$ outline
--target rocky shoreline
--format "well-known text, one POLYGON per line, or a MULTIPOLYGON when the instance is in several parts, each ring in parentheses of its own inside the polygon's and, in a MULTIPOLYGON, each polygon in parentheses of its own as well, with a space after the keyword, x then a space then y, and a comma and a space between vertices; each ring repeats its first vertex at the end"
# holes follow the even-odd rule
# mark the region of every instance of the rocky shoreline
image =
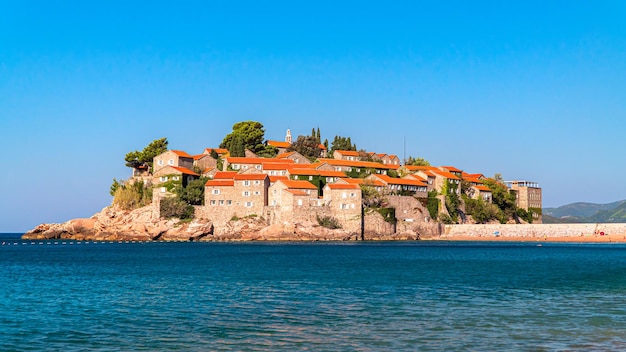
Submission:
POLYGON ((417 240, 421 237, 413 231, 390 234, 366 234, 353 233, 340 229, 328 229, 313 223, 288 223, 277 225, 268 225, 263 219, 255 218, 245 218, 231 221, 217 230, 209 219, 195 219, 189 222, 184 222, 177 219, 166 220, 155 217, 152 205, 130 211, 125 211, 113 206, 108 206, 98 213, 89 218, 72 219, 64 223, 52 224, 42 224, 24 234, 21 238, 31 240, 54 239, 64 239, 98 241, 203 241, 207 242, 216 241, 346 241, 369 240, 417 240))

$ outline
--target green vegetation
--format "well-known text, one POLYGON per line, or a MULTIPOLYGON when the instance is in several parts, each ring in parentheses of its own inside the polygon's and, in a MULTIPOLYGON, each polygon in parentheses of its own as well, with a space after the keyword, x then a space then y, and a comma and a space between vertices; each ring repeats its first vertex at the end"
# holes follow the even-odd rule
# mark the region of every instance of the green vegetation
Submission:
POLYGON ((489 222, 493 220, 497 220, 501 218, 500 210, 498 207, 491 203, 482 199, 472 199, 463 194, 463 198, 466 206, 466 213, 471 216, 478 223, 485 223, 489 222))
POLYGON ((324 217, 317 216, 317 220, 319 225, 326 228, 331 229, 340 229, 341 227, 338 221, 338 220, 333 217, 327 216, 322 216, 324 217))
POLYGON ((389 208, 373 208, 381 215, 385 221, 391 224, 396 224, 397 220, 395 214, 395 208, 387 207, 389 208))
POLYGON ((129 184, 125 184, 114 180, 114 185, 118 185, 113 192, 113 187, 112 185, 113 198, 113 204, 125 210, 133 210, 150 204, 152 200, 152 188, 141 181, 134 182, 129 184))
POLYGON ((160 216, 167 219, 174 218, 178 218, 184 220, 192 219, 194 215, 194 208, 190 205, 183 201, 177 197, 166 197, 161 199, 160 204, 160 216))
POLYGON ((430 166, 430 163, 426 160, 423 158, 417 157, 419 158, 415 158, 411 156, 410 155, 406 162, 406 165, 419 166, 430 166))
POLYGON ((439 199, 437 199, 437 191, 433 190, 432 190, 428 192, 427 204, 426 206, 428 210, 430 217, 435 220, 438 218, 439 207, 440 203, 439 199))
POLYGON ((319 157, 321 152, 319 145, 319 141, 317 137, 309 136, 304 136, 300 135, 297 139, 288 149, 290 151, 295 151, 301 154, 306 157, 310 160, 313 161, 319 157))
POLYGON ((144 165, 148 165, 152 170, 153 164, 153 158, 158 155, 168 150, 168 142, 166 138, 162 138, 153 141, 141 151, 135 151, 127 153, 125 157, 126 166, 134 168, 144 165))
POLYGON ((204 195, 205 185, 209 178, 207 177, 201 177, 201 178, 191 181, 183 188, 181 187, 176 190, 178 190, 177 195, 179 199, 191 205, 204 205, 204 195))
POLYGON ((267 157, 272 157, 277 154, 277 150, 275 147, 264 145, 264 138, 265 130, 261 122, 249 121, 244 121, 233 124, 233 131, 225 137, 219 147, 228 149, 232 157, 241 157, 245 156, 245 150, 247 149, 260 156, 267 157))
POLYGON ((330 149, 329 154, 332 156, 335 150, 351 150, 356 151, 357 149, 356 144, 352 144, 350 137, 335 136, 330 149))

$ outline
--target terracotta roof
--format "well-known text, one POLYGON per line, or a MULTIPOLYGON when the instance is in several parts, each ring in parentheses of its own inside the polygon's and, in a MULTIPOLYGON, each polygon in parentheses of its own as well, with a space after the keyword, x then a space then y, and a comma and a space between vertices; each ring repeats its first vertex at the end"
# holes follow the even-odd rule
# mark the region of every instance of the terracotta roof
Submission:
POLYGON ((317 187, 308 181, 304 180, 290 180, 286 179, 288 180, 279 180, 288 187, 286 188, 295 189, 317 189, 317 187))
POLYGON ((338 171, 322 170, 318 170, 311 168, 292 168, 287 171, 292 175, 300 175, 311 176, 334 177, 345 177, 346 175, 342 172, 338 171))
POLYGON ((360 154, 358 151, 346 150, 336 150, 333 152, 337 152, 345 156, 360 156, 360 154))
POLYGON ((472 186, 472 187, 480 191, 491 192, 491 189, 489 187, 482 185, 476 185, 472 186))
POLYGON ((253 174, 243 173, 239 173, 235 175, 234 175, 233 179, 236 180, 264 180, 264 179, 269 176, 265 174, 253 174))
POLYGON ((321 143, 317 146, 322 150, 326 150, 327 148, 323 145, 325 144, 321 144, 321 143))
POLYGON ((262 164, 262 169, 265 170, 287 170, 288 168, 293 166, 293 163, 283 162, 267 162, 262 164))
POLYGON ((267 143, 268 145, 273 146, 279 148, 287 148, 291 146, 291 143, 287 142, 279 141, 272 141, 268 140, 267 143))
POLYGON ((274 158, 279 159, 287 158, 297 152, 293 151, 290 151, 292 152, 286 152, 279 154, 274 158))
POLYGON ((222 179, 214 180, 216 179, 212 180, 208 180, 205 185, 206 186, 234 186, 234 180, 230 179, 222 179))
POLYGON ((408 185, 413 186, 428 186, 422 181, 403 178, 393 178, 387 175, 376 175, 374 176, 380 179, 384 182, 388 184, 408 185))
POLYGON ((438 170, 436 169, 434 170, 429 170, 433 173, 437 175, 439 175, 449 179, 460 180, 460 178, 450 172, 438 170))
POLYGON ((325 186, 329 187, 331 189, 360 189, 359 185, 357 184, 353 184, 347 183, 349 184, 334 183, 330 183, 325 186))
POLYGON ((385 186, 385 184, 379 180, 366 179, 350 178, 343 178, 340 180, 342 180, 351 184, 364 185, 366 186, 383 187, 385 186))
MULTIPOLYGON (((232 163, 241 164, 262 164, 276 159, 273 158, 264 158, 256 157, 258 158, 238 157, 227 157, 226 159, 229 163, 234 164, 232 163)), ((280 162, 291 163, 293 163, 293 160, 289 159, 281 159, 280 162)))
POLYGON ((453 166, 442 166, 442 168, 444 168, 451 172, 461 172, 463 171, 453 166))
POLYGON ((209 154, 214 150, 216 151, 216 153, 220 155, 227 154, 229 153, 228 149, 222 148, 205 148, 204 153, 209 154))
POLYGON ((331 165, 352 167, 361 168, 388 169, 386 170, 392 169, 396 169, 400 167, 397 165, 386 165, 378 162, 360 161, 343 160, 337 159, 321 158, 317 160, 321 163, 326 163, 331 165))
POLYGON ((192 158, 193 158, 192 156, 185 152, 180 150, 170 150, 173 152, 177 155, 181 157, 192 158))
POLYGON ((286 191, 293 194, 293 195, 300 196, 309 196, 309 194, 301 190, 297 189, 285 189, 285 191, 286 191))
POLYGON ((187 168, 183 167, 171 166, 171 167, 180 172, 183 174, 198 176, 199 176, 198 174, 191 170, 187 168))
POLYGON ((219 171, 214 175, 213 179, 231 179, 239 172, 233 171, 219 171))
POLYGON ((290 179, 286 176, 269 176, 270 182, 273 183, 274 183, 280 180, 288 180, 290 179))

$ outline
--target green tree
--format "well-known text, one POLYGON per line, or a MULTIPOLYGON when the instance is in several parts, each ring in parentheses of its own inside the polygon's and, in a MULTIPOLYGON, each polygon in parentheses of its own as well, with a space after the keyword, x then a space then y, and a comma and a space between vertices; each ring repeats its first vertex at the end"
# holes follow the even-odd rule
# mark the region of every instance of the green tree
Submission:
POLYGON ((357 149, 356 144, 353 145, 351 141, 350 137, 335 136, 331 146, 330 152, 332 156, 332 153, 336 150, 351 150, 356 151, 357 149))
POLYGON ((188 204, 193 205, 203 205, 204 199, 204 193, 205 185, 209 178, 203 177, 198 179, 190 181, 185 188, 179 188, 179 198, 184 201, 188 204))
POLYGON ((304 136, 300 135, 297 139, 288 149, 290 151, 295 151, 312 160, 313 160, 319 157, 321 151, 316 137, 310 136, 304 136))
POLYGON ((168 142, 166 138, 162 138, 153 141, 141 151, 135 151, 127 153, 125 157, 126 166, 135 168, 145 164, 149 165, 151 169, 153 165, 153 158, 158 155, 168 150, 168 142))
MULTIPOLYGON (((502 212, 499 220, 502 223, 506 223, 508 219, 512 218, 517 214, 516 197, 515 192, 510 192, 507 186, 500 181, 493 179, 485 179, 482 183, 490 189, 492 193, 492 200, 493 204, 499 208, 502 212)), ((501 175, 499 178, 501 179, 501 175)))
POLYGON ((231 156, 243 156, 245 149, 247 149, 255 153, 265 150, 264 139, 264 135, 265 131, 264 127, 260 122, 250 121, 243 121, 234 124, 232 132, 225 136, 219 148, 225 148, 229 150, 231 156))
POLYGON ((426 160, 423 158, 421 158, 419 157, 415 158, 411 156, 410 155, 406 162, 407 165, 418 166, 430 166, 430 163, 426 160))

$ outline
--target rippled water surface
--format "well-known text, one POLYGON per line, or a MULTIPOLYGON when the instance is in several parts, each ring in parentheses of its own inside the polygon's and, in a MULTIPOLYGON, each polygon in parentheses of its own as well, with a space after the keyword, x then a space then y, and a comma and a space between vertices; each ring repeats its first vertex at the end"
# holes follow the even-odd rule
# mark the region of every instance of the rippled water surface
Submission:
POLYGON ((372 243, 112 243, 13 240, 5 237, 0 252, 0 351, 169 350, 197 351, 218 350, 326 351, 457 350, 547 350, 626 350, 626 247, 622 245, 497 244, 432 242, 372 243))

